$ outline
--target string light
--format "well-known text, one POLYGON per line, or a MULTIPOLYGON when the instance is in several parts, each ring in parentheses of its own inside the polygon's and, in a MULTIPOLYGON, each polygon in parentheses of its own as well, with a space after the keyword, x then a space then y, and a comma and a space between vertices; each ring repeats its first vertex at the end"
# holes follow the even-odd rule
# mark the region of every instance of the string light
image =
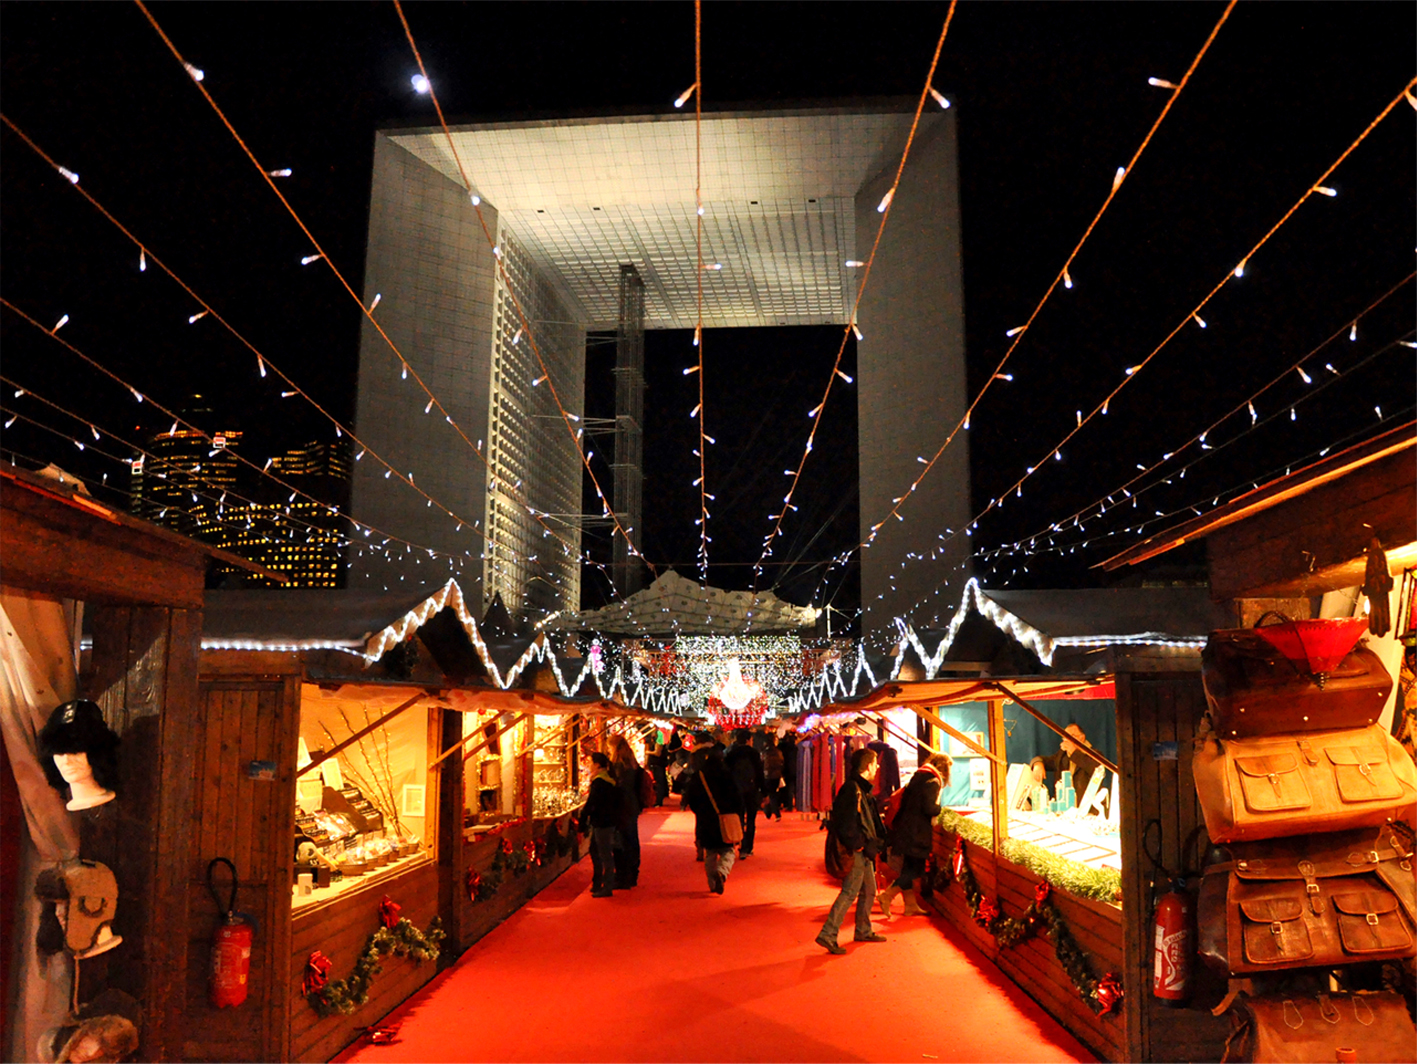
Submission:
POLYGON ((1337 191, 1330 187, 1320 185, 1315 187, 1313 191, 1330 198, 1337 196, 1337 191))
POLYGON ((289 167, 270 171, 268 171, 268 176, 283 178, 292 176, 292 171, 289 167))
POLYGON ((60 174, 72 184, 77 185, 79 182, 79 175, 76 173, 64 167, 61 166, 56 168, 60 174))
POLYGON ((895 189, 892 186, 885 194, 879 203, 876 209, 878 213, 884 213, 888 208, 892 201, 895 189))
POLYGON ((205 75, 203 70, 194 66, 190 63, 184 61, 182 65, 194 82, 200 83, 204 81, 205 75))
POLYGON ((1148 84, 1154 87, 1158 87, 1173 90, 1179 87, 1170 81, 1155 77, 1148 77, 1148 84))
POLYGON ((309 265, 325 257, 322 253, 315 253, 317 254, 306 255, 301 258, 301 265, 309 265))
POLYGON ((421 95, 426 95, 430 93, 431 89, 431 84, 426 76, 421 73, 415 73, 410 80, 411 86, 415 92, 421 95))
POLYGON ((376 293, 368 308, 370 313, 378 306, 382 298, 381 293, 376 293))
POLYGON ((931 85, 928 89, 930 94, 942 109, 949 109, 951 105, 950 101, 941 93, 931 85))
POLYGON ((188 317, 189 325, 194 324, 198 321, 207 316, 208 311, 204 309, 188 317))
POLYGON ((147 263, 145 249, 140 248, 139 268, 140 272, 146 272, 147 267, 147 263))
POLYGON ((62 316, 50 330, 51 334, 57 333, 59 329, 63 327, 70 319, 69 315, 67 313, 62 316))
POLYGON ((674 100, 674 107, 679 110, 687 103, 697 87, 697 82, 692 84, 674 100))
POLYGON ((1126 175, 1127 171, 1126 167, 1119 166, 1114 176, 1112 187, 1112 191, 1115 192, 1119 189, 1126 175))
POLYGON ((1192 314, 1192 318, 1199 327, 1203 329, 1207 328, 1207 323, 1200 315, 1198 312, 1192 314))

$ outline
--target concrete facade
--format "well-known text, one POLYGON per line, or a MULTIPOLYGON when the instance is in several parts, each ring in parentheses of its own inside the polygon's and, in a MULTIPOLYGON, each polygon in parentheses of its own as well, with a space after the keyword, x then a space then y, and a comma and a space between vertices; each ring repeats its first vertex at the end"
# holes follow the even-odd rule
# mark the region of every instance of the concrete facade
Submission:
MULTIPOLYGON (((861 550, 862 631, 880 628, 924 601, 915 614, 917 625, 952 614, 969 574, 970 537, 960 534, 971 516, 968 433, 962 431, 899 512, 903 521, 887 515, 924 469, 918 458, 931 458, 967 408, 957 142, 953 110, 923 121, 896 194, 857 320, 864 338, 858 341, 858 426, 861 540, 876 539, 861 550)), ((863 186, 856 198, 856 242, 863 260, 868 256, 881 216, 876 209, 895 177, 896 159, 863 186)))

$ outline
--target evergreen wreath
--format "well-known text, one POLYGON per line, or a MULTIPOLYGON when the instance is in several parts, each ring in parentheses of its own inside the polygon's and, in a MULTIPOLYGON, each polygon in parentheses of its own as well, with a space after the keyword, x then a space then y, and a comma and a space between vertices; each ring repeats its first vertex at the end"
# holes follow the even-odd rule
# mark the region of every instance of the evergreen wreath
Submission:
POLYGON ((421 963, 438 957, 445 936, 439 918, 434 916, 426 932, 421 932, 406 918, 400 918, 392 928, 380 927, 371 934, 347 979, 326 981, 323 986, 309 988, 305 996, 310 1005, 321 1018, 337 1014, 351 1014, 368 1001, 370 984, 381 971, 380 959, 391 954, 409 957, 421 963))
POLYGON ((1046 880, 1036 886, 1034 899, 1020 917, 1009 917, 1002 912, 996 900, 985 897, 969 868, 962 836, 956 835, 954 856, 949 867, 927 869, 927 894, 942 890, 957 880, 975 921, 994 938, 1001 948, 1011 948, 1042 930, 1053 947, 1060 965, 1087 1006, 1096 1014, 1109 1014, 1120 1005, 1123 989, 1114 973, 1107 973, 1099 979, 1051 897, 1052 885, 1046 880))

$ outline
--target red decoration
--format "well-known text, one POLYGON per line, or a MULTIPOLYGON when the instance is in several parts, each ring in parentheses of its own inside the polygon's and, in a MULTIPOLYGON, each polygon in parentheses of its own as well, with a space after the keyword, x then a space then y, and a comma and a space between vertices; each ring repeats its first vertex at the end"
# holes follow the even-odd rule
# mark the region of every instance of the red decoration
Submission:
POLYGON ((465 884, 470 900, 477 901, 476 897, 482 881, 482 876, 480 872, 474 869, 469 869, 466 878, 465 884))
POLYGON ((1333 671, 1355 645, 1369 624, 1366 617, 1304 620, 1257 627, 1254 631, 1292 661, 1306 663, 1313 674, 1322 675, 1333 671))
POLYGON ((963 837, 957 836, 952 861, 953 876, 957 879, 963 875, 966 865, 966 861, 963 837))
POLYGON ((1048 901, 1052 890, 1051 884, 1046 881, 1041 881, 1036 884, 1034 893, 1035 899, 1035 903, 1040 906, 1048 901))
POLYGON ((514 849, 513 843, 508 839, 501 839, 500 847, 503 854, 507 855, 511 855, 514 849))
POLYGON ((303 994, 307 997, 324 989, 329 980, 329 975, 332 965, 332 961, 317 949, 308 958, 303 977, 303 994))
POLYGON ((539 866, 541 862, 535 840, 527 840, 523 845, 523 850, 527 857, 530 864, 535 866, 539 866))
POLYGON ((1104 1014, 1108 1013, 1119 1006, 1124 996, 1124 990, 1116 973, 1108 972, 1098 982, 1094 995, 1104 1014))
POLYGON ((391 930, 398 924, 401 905, 393 901, 388 895, 385 895, 379 905, 379 915, 382 925, 387 929, 391 930))
POLYGON ((1000 911, 995 901, 986 897, 981 899, 976 915, 976 921, 983 927, 987 929, 992 922, 1000 915, 1000 911))

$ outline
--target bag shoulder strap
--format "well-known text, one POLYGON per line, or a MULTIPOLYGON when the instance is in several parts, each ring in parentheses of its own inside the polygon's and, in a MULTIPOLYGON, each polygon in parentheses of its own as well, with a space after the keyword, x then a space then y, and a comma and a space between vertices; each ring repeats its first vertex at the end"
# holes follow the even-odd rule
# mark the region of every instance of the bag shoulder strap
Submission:
POLYGON ((715 814, 721 817, 722 815, 720 811, 708 782, 704 777, 701 770, 698 774, 699 780, 705 791, 714 810, 715 814))

